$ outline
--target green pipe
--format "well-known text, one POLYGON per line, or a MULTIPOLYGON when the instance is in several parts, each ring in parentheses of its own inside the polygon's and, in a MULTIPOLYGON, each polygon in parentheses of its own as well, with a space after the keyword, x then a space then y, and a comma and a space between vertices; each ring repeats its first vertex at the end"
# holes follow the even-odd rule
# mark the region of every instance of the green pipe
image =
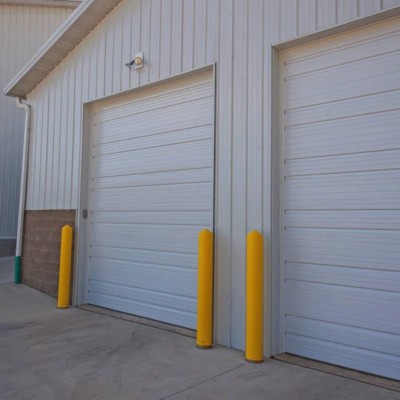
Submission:
POLYGON ((15 259, 15 278, 14 283, 16 284, 20 284, 21 282, 21 256, 16 256, 15 259))

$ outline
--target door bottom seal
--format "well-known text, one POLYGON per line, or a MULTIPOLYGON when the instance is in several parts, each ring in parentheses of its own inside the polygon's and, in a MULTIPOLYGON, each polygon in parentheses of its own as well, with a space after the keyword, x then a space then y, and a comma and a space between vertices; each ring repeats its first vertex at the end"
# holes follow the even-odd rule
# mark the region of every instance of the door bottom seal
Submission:
POLYGON ((400 381, 398 381, 366 373, 357 371, 334 365, 298 356, 284 353, 272 357, 270 358, 280 361, 327 373, 348 379, 372 385, 393 391, 400 392, 400 381))
POLYGON ((189 337, 196 338, 196 331, 189 329, 165 323, 150 319, 121 312, 105 308, 87 304, 80 305, 76 308, 99 314, 140 324, 167 331, 189 337))

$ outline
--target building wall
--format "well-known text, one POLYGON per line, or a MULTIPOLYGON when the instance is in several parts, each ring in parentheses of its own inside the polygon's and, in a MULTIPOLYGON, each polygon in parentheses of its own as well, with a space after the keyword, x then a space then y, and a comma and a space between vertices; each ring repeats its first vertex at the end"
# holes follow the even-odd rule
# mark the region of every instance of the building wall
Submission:
MULTIPOLYGON (((56 211, 53 210, 49 211, 26 211, 24 221, 23 249, 22 266, 22 282, 27 285, 54 297, 58 295, 59 269, 61 238, 61 231, 63 226, 70 225, 74 230, 75 226, 75 210, 56 211)), ((73 264, 71 270, 71 289, 72 287, 73 264)))
POLYGON ((29 171, 28 210, 77 209, 82 116, 82 103, 100 98, 213 63, 217 65, 216 176, 216 219, 215 223, 216 243, 216 342, 243 350, 245 337, 245 286, 246 234, 256 228, 265 235, 265 259, 268 263, 271 223, 270 165, 271 123, 271 45, 371 14, 392 6, 400 5, 400 1, 357 0, 122 0, 49 75, 28 97, 33 109, 31 153, 29 171), (137 71, 129 70, 125 65, 137 51, 144 51, 145 67, 137 71))
MULTIPOLYGON (((61 8, 8 6, 0 5, 0 91, 16 74, 50 36, 71 13, 73 9, 61 8)), ((0 237, 15 237, 17 228, 21 168, 23 139, 24 111, 17 108, 14 99, 5 97, 1 92, 0 99, 0 237)))

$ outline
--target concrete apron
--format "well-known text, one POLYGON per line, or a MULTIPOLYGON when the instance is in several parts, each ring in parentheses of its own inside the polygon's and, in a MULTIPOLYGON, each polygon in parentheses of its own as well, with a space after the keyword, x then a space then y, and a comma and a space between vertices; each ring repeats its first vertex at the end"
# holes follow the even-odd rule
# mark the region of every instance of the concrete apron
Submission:
MULTIPOLYGON (((357 381, 400 392, 400 381, 396 381, 389 379, 333 365, 288 354, 280 354, 280 355, 273 357, 273 359, 331 374, 339 376, 357 381)), ((196 331, 140 317, 91 305, 83 305, 78 307, 91 312, 113 317, 161 329, 182 335, 196 338, 196 331)))
POLYGON ((0 288, 0 399, 5 400, 23 398, 46 400, 61 399, 147 399, 151 400, 216 399, 242 400, 263 399, 293 399, 321 400, 335 399, 390 400, 399 399, 399 393, 363 383, 274 360, 267 360, 262 364, 255 365, 246 363, 242 352, 216 346, 213 350, 202 351, 195 348, 195 339, 151 327, 75 308, 60 310, 56 308, 56 300, 23 285, 3 284, 0 288))

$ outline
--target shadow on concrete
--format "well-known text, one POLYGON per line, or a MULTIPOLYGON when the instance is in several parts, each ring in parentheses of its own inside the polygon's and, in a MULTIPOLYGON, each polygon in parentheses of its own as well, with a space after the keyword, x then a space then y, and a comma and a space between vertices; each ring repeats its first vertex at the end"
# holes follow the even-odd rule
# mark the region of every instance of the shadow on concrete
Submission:
POLYGON ((14 257, 0 257, 0 284, 3 283, 7 283, 14 282, 14 257))
POLYGON ((15 255, 16 245, 16 238, 5 238, 1 237, 0 240, 0 258, 3 257, 8 257, 13 256, 15 255))

